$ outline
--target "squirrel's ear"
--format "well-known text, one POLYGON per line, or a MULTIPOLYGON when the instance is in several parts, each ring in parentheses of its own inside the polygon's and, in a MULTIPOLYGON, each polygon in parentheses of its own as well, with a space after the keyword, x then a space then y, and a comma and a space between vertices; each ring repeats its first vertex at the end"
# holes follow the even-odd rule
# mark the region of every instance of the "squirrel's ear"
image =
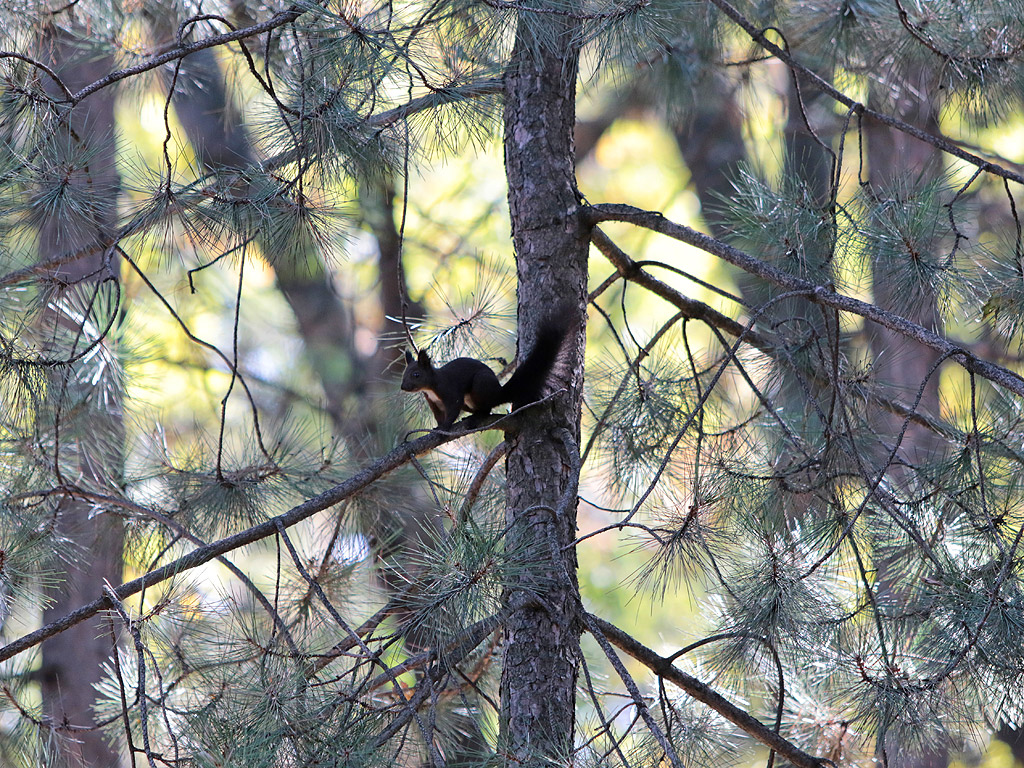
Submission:
POLYGON ((421 349, 418 354, 417 360, 420 365, 426 368, 431 368, 431 361, 426 351, 421 349))
POLYGON ((407 365, 413 363, 414 359, 409 349, 405 349, 405 358, 407 365))

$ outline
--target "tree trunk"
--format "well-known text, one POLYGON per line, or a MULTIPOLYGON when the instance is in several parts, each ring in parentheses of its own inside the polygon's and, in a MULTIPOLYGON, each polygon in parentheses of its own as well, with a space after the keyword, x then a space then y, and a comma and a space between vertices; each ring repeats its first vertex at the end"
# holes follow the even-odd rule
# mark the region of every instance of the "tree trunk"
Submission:
MULTIPOLYGON (((894 180, 911 177, 917 185, 929 185, 942 171, 942 154, 932 146, 870 120, 865 127, 870 183, 876 192, 890 188, 894 180)), ((884 394, 911 405, 938 359, 938 352, 915 343, 879 325, 868 325, 876 381, 890 390, 884 394)), ((894 98, 885 111, 929 132, 938 133, 938 105, 920 95, 929 93, 929 72, 917 72, 906 75, 903 90, 894 96, 888 88, 882 96, 873 88, 869 94, 869 103, 894 98)), ((906 301, 906 285, 881 273, 876 266, 873 282, 874 304, 886 309, 904 307, 903 316, 927 328, 942 332, 936 297, 932 294, 915 307, 906 301)), ((946 745, 938 744, 916 756, 907 756, 899 740, 891 734, 880 734, 878 749, 887 765, 911 768, 942 768, 950 762, 946 745)), ((913 464, 931 453, 938 443, 937 435, 910 423, 900 445, 900 454, 913 464)), ((899 565, 887 559, 878 563, 876 599, 881 605, 903 601, 906 597, 894 593, 891 571, 899 565)), ((893 446, 903 426, 903 417, 884 411, 875 414, 875 427, 882 440, 893 446)), ((918 411, 928 414, 939 414, 939 377, 936 371, 924 385, 918 411)), ((908 474, 897 467, 888 467, 887 474, 898 484, 907 480, 908 474)), ((888 454, 883 447, 879 454, 888 454)))
MULTIPOLYGON (((942 170, 942 154, 932 146, 873 121, 868 121, 865 127, 870 184, 877 190, 889 187, 895 179, 912 177, 916 185, 923 186, 933 181, 942 170)), ((938 353, 909 341, 882 326, 871 326, 870 331, 873 366, 879 380, 894 388, 887 395, 911 404, 919 388, 938 358, 938 353)), ((895 99, 889 110, 894 116, 933 133, 939 133, 937 105, 917 95, 928 92, 927 73, 918 73, 895 99)), ((906 303, 905 286, 876 273, 873 283, 874 303, 888 310, 906 303)), ((928 453, 936 444, 935 434, 911 424, 904 439, 902 453, 914 461, 914 453, 928 453)), ((922 301, 916 312, 904 314, 907 318, 927 328, 942 331, 935 295, 928 301, 922 301)), ((937 414, 939 410, 939 378, 936 373, 927 381, 919 409, 926 413, 937 414)), ((895 438, 902 426, 903 418, 887 413, 881 417, 886 435, 895 438)), ((877 94, 872 92, 873 101, 877 101, 877 94)))
MULTIPOLYGON (((574 737, 575 693, 580 656, 576 556, 569 544, 576 535, 576 495, 582 378, 583 322, 566 347, 566 370, 556 386, 566 388, 568 395, 556 397, 550 411, 538 408, 520 432, 508 435, 506 514, 512 546, 523 542, 544 562, 548 580, 538 586, 534 573, 508 585, 505 598, 512 615, 507 619, 501 687, 502 748, 511 764, 530 766, 567 764, 574 737)), ((582 221, 575 183, 573 135, 578 54, 576 24, 570 17, 553 14, 542 19, 520 19, 516 43, 506 77, 504 149, 513 236, 517 259, 520 350, 530 349, 540 323, 555 306, 582 315, 587 278, 588 232, 582 221), (543 21, 545 38, 536 39, 530 31, 543 21)))
MULTIPOLYGON (((51 217, 40 229, 39 254, 41 262, 89 248, 115 229, 119 179, 114 163, 114 90, 108 88, 84 100, 69 118, 62 141, 92 153, 86 166, 69 161, 66 184, 86 190, 89 206, 51 217)), ((83 367, 96 364, 85 361, 53 370, 54 389, 63 393, 58 404, 61 439, 58 460, 65 472, 74 471, 73 481, 106 492, 122 482, 123 416, 120 396, 102 397, 92 375, 81 375, 83 367)), ((123 530, 119 516, 97 512, 91 503, 67 499, 58 506, 56 529, 74 549, 67 562, 63 583, 47 592, 51 600, 42 618, 46 624, 101 596, 105 584, 118 585, 122 579, 123 530)), ((94 725, 92 709, 104 662, 110 658, 112 641, 105 617, 80 623, 43 643, 40 674, 45 711, 56 727, 94 725)), ((88 296, 96 282, 119 277, 117 256, 105 266, 106 253, 102 251, 76 259, 52 271, 54 290, 43 322, 49 327, 71 328, 72 335, 92 321, 103 327, 91 310, 85 318, 77 317, 80 301, 63 310, 64 301, 73 290, 88 296)), ((47 55, 65 84, 74 91, 114 69, 111 59, 88 57, 59 29, 46 40, 47 55)), ((71 767, 110 768, 119 765, 117 751, 110 749, 99 730, 63 731, 62 755, 71 767)), ((82 331, 77 352, 93 340, 82 331)), ((116 357, 116 351, 109 349, 91 359, 116 357)), ((103 316, 114 308, 104 307, 103 316)))
POLYGON ((729 234, 719 211, 733 192, 732 181, 748 158, 742 133, 743 115, 735 97, 734 90, 724 78, 717 89, 710 89, 697 100, 691 122, 670 126, 681 155, 690 173, 693 186, 701 205, 702 218, 713 236, 721 239, 729 234))

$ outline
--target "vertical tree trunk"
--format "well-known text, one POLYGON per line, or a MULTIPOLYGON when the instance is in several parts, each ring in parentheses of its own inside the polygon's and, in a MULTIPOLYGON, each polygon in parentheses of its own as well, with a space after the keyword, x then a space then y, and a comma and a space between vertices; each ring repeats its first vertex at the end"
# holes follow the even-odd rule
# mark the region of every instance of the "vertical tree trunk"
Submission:
MULTIPOLYGON (((876 191, 891 188, 893 180, 909 177, 921 186, 932 182, 942 170, 942 154, 932 146, 872 121, 867 123, 866 130, 870 182, 876 191)), ((939 356, 936 351, 914 343, 882 326, 869 326, 870 344, 877 381, 891 390, 882 393, 911 405, 939 356)), ((894 97, 889 89, 881 95, 872 88, 868 103, 893 98, 886 111, 929 132, 938 133, 938 104, 920 95, 929 93, 930 73, 919 71, 905 74, 905 87, 894 97)), ((907 305, 904 284, 878 272, 877 267, 873 279, 873 302, 886 310, 903 306, 903 316, 929 329, 942 330, 936 296, 930 295, 917 306, 907 305)), ((941 743, 912 757, 906 756, 898 739, 891 734, 885 734, 877 749, 884 752, 887 765, 911 768, 941 768, 949 764, 949 750, 941 743)), ((901 444, 900 453, 913 463, 919 460, 936 448, 937 437, 931 432, 910 423, 901 444)), ((881 605, 902 600, 903 596, 894 593, 892 571, 897 564, 885 559, 878 564, 876 599, 881 605)), ((904 423, 902 417, 883 411, 876 414, 876 430, 887 444, 894 444, 904 423)), ((924 386, 918 410, 936 415, 939 411, 939 377, 936 372, 924 386)), ((889 467, 888 474, 896 483, 905 482, 908 476, 897 467, 889 467)))
MULTIPOLYGON (((894 179, 909 177, 922 186, 934 181, 942 171, 942 155, 934 147, 870 120, 865 127, 868 152, 869 180, 875 189, 889 188, 894 179)), ((872 364, 880 380, 894 388, 888 395, 910 403, 938 358, 938 352, 913 343, 881 326, 871 327, 872 364)), ((928 93, 928 72, 907 76, 908 83, 889 109, 893 115, 931 132, 939 133, 937 105, 917 94, 928 93)), ((887 310, 905 303, 905 287, 897 281, 876 274, 873 283, 874 302, 887 310)), ((904 440, 902 453, 914 460, 914 452, 928 452, 935 444, 935 435, 911 424, 904 440)), ((925 327, 942 331, 935 295, 922 302, 917 311, 904 316, 925 327)), ((927 413, 937 413, 939 407, 938 376, 933 374, 925 387, 920 409, 927 413)), ((902 426, 903 418, 887 413, 881 416, 887 435, 895 436, 902 426)), ((872 92, 872 100, 878 101, 878 95, 872 92)))
MULTIPOLYGON (((506 516, 513 540, 526 543, 550 565, 540 601, 530 596, 537 582, 509 585, 505 600, 512 612, 507 622, 501 688, 502 745, 511 764, 529 766, 567 764, 565 756, 573 746, 576 684, 580 655, 575 551, 566 547, 576 533, 576 493, 582 374, 582 322, 567 349, 569 368, 567 379, 557 383, 569 393, 556 399, 549 414, 539 409, 521 431, 508 437, 506 516)), ((588 234, 581 221, 575 181, 573 136, 578 55, 576 22, 564 14, 544 17, 544 39, 535 39, 529 27, 541 23, 536 19, 521 20, 506 80, 504 149, 513 235, 517 258, 520 350, 530 349, 539 324, 553 307, 564 305, 572 312, 583 311, 587 276, 588 234)))
MULTIPOLYGON (((42 262, 95 245, 115 230, 119 178, 114 163, 114 89, 104 89, 76 107, 60 140, 90 153, 87 166, 68 160, 66 184, 84 189, 89 205, 49 219, 40 230, 39 255, 42 262)), ((77 474, 70 480, 105 492, 122 483, 123 417, 120 396, 105 398, 97 389, 93 375, 82 375, 82 367, 96 364, 86 361, 54 370, 53 387, 63 393, 59 407, 61 441, 57 460, 77 474)), ((43 616, 44 624, 63 616, 100 596, 106 583, 119 584, 122 579, 123 530, 119 516, 98 513, 91 503, 69 499, 59 504, 55 528, 73 546, 62 584, 47 591, 51 600, 43 616)), ((40 674, 44 707, 54 726, 88 726, 95 723, 92 711, 103 663, 110 658, 112 642, 106 619, 99 617, 68 629, 43 643, 40 674)), ((56 286, 44 321, 48 326, 81 327, 97 321, 96 314, 78 318, 79 302, 63 311, 64 299, 71 290, 88 296, 95 282, 118 277, 118 259, 105 266, 106 253, 101 248, 98 253, 76 259, 52 271, 52 284, 56 286)), ((66 85, 75 90, 114 69, 112 60, 88 57, 59 29, 46 39, 47 54, 66 85)), ((98 730, 64 732, 64 758, 71 767, 112 768, 119 765, 118 752, 110 748, 98 730)), ((117 354, 110 349, 89 358, 109 359, 117 354)), ((77 351, 93 340, 84 332, 77 351)), ((98 314, 116 310, 107 306, 98 314)))
POLYGON ((728 82, 722 81, 718 90, 709 89, 696 104, 691 123, 671 126, 674 138, 685 163, 690 172, 693 185, 701 206, 702 216, 712 236, 721 239, 729 233, 719 211, 733 192, 732 183, 747 155, 742 132, 743 116, 728 82))

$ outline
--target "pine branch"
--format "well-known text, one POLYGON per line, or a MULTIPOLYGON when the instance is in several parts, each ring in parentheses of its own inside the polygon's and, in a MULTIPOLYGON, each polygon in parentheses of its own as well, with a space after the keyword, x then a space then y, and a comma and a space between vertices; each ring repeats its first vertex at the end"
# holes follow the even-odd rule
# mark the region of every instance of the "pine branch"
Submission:
POLYGON ((431 679, 437 681, 446 672, 452 669, 482 643, 499 627, 506 617, 507 610, 481 620, 468 627, 443 647, 436 647, 411 657, 395 665, 368 682, 364 690, 373 691, 389 683, 393 678, 408 672, 425 668, 437 661, 441 662, 438 666, 430 668, 428 674, 431 679))
POLYGON ((988 380, 1024 398, 1024 378, 1008 369, 979 358, 970 350, 896 314, 866 302, 838 293, 830 286, 818 285, 794 276, 721 241, 686 226, 670 221, 660 213, 647 211, 625 204, 601 204, 587 207, 591 223, 596 224, 605 221, 622 221, 660 233, 703 250, 786 290, 800 295, 810 302, 863 317, 932 349, 954 360, 967 370, 988 380))
POLYGON ((0 50, 0 59, 11 58, 23 61, 47 74, 52 81, 64 92, 67 101, 73 100, 74 96, 63 81, 54 70, 44 63, 28 56, 17 52, 0 50))
POLYGON ((346 652, 359 644, 359 640, 374 630, 384 621, 405 606, 415 584, 410 583, 406 588, 391 597, 388 602, 347 636, 318 657, 309 667, 307 671, 309 677, 323 669, 336 659, 343 657, 346 652))
MULTIPOLYGON (((819 377, 814 372, 796 368, 791 359, 779 354, 779 347, 768 337, 719 312, 708 305, 685 295, 650 274, 612 241, 603 231, 595 227, 592 233, 592 242, 615 267, 618 276, 646 289, 678 308, 683 317, 701 321, 736 338, 742 337, 748 344, 799 375, 818 381, 819 377)), ((888 412, 922 427, 947 440, 962 444, 968 437, 967 433, 935 420, 911 408, 905 404, 852 384, 856 395, 869 399, 888 412)), ((1024 462, 1024 455, 1002 441, 986 441, 985 446, 997 450, 1006 457, 1024 462)), ((597 288, 591 298, 601 290, 597 288)))
POLYGON ((683 768, 682 763, 671 743, 656 722, 644 700, 639 689, 626 668, 610 646, 610 642, 596 618, 585 611, 581 610, 581 618, 587 629, 599 644, 613 668, 619 676, 630 695, 638 712, 668 758, 674 768, 683 768))
POLYGON ((587 613, 588 624, 593 623, 611 643, 650 669, 660 677, 671 682, 697 700, 705 704, 750 735, 800 768, 822 768, 833 765, 831 761, 808 754, 773 730, 765 726, 746 711, 736 706, 704 683, 674 666, 670 659, 661 656, 636 640, 626 632, 596 616, 587 613))
POLYGON ((774 353, 776 346, 772 341, 752 329, 748 329, 741 323, 719 312, 703 302, 687 297, 651 275, 647 272, 613 242, 603 231, 595 227, 591 234, 591 239, 594 244, 616 268, 623 278, 643 287, 671 303, 684 312, 688 319, 700 320, 718 328, 735 337, 743 336, 744 340, 759 350, 770 355, 774 353))
MULTIPOLYGON (((288 528, 358 493, 382 477, 432 449, 480 430, 492 428, 502 420, 497 419, 476 430, 431 431, 426 435, 413 441, 403 443, 387 454, 366 466, 347 480, 275 517, 237 533, 196 549, 172 562, 113 589, 113 594, 122 600, 145 589, 199 566, 231 551, 271 536, 278 532, 280 527, 288 528)), ((0 661, 6 660, 79 623, 102 611, 114 607, 109 596, 105 595, 59 619, 0 648, 0 661)))
MULTIPOLYGON (((71 94, 65 101, 74 106, 90 95, 121 80, 146 72, 204 49, 218 46, 262 34, 295 21, 307 10, 294 4, 290 9, 278 13, 266 21, 226 33, 215 35, 187 44, 179 44, 162 53, 130 67, 115 71, 71 94)), ((65 92, 69 90, 58 81, 65 92)))
POLYGON ((764 30, 760 30, 727 0, 710 0, 713 4, 745 31, 752 40, 783 62, 793 70, 805 77, 823 92, 848 108, 851 112, 872 118, 892 128, 896 129, 996 176, 1024 184, 1024 175, 1009 170, 966 151, 947 138, 929 133, 906 122, 870 108, 841 92, 816 73, 796 60, 790 53, 767 38, 764 30))
POLYGON ((148 720, 148 707, 149 695, 146 690, 146 650, 143 644, 137 622, 133 622, 109 585, 104 587, 104 593, 121 619, 126 629, 132 637, 137 656, 137 691, 140 714, 140 726, 142 733, 144 753, 151 768, 156 768, 153 751, 150 744, 150 732, 148 720))
MULTIPOLYGON (((139 516, 150 518, 201 548, 209 545, 191 532, 186 527, 156 510, 133 502, 125 498, 93 492, 75 485, 68 485, 46 491, 44 495, 57 494, 64 494, 70 499, 83 499, 93 504, 120 507, 139 516)), ((277 629, 281 632, 293 654, 297 657, 301 654, 285 623, 278 612, 269 600, 244 572, 229 559, 222 554, 215 558, 236 577, 265 610, 277 629)))
POLYGON ((419 97, 412 99, 407 103, 367 118, 367 124, 376 128, 384 129, 417 113, 459 100, 485 97, 500 94, 504 89, 504 82, 502 78, 491 78, 476 82, 457 87, 438 89, 419 97))

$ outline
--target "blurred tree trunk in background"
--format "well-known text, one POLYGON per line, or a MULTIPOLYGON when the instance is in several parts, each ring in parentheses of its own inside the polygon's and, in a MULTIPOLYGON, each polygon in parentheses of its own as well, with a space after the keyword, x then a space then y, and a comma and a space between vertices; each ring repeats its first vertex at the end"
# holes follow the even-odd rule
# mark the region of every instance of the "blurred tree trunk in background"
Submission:
POLYGON ((712 236, 721 237, 726 234, 719 211, 733 191, 732 183, 747 157, 742 128, 743 114, 735 100, 737 87, 723 79, 719 88, 706 90, 696 102, 692 121, 678 123, 672 126, 672 133, 684 161, 690 172, 695 191, 701 202, 702 216, 712 236))
MULTIPOLYGON (((97 336, 110 312, 118 312, 116 303, 104 300, 120 276, 120 256, 105 247, 104 240, 116 228, 119 179, 115 164, 114 91, 108 90, 91 97, 54 130, 54 142, 64 154, 52 170, 67 186, 60 194, 79 201, 70 216, 63 208, 43 222, 39 232, 39 260, 44 262, 81 252, 80 256, 47 271, 48 290, 41 334, 75 339, 70 348, 55 345, 54 355, 77 359, 94 344, 98 346, 75 363, 53 367, 49 381, 57 408, 45 417, 56 421, 43 427, 56 433, 53 460, 68 482, 102 493, 120 493, 123 473, 123 414, 120 392, 97 385, 97 381, 118 380, 119 354, 114 339, 97 336)), ((111 748, 98 728, 92 709, 105 664, 112 651, 111 625, 104 616, 79 624, 43 643, 40 675, 44 705, 71 767, 112 768, 120 765, 120 750, 111 748)), ((44 623, 52 622, 102 594, 105 585, 118 585, 122 579, 123 522, 120 516, 84 499, 67 496, 57 504, 54 525, 66 546, 60 583, 47 591, 50 600, 43 614, 44 623)), ((67 86, 76 90, 110 71, 114 59, 101 57, 82 62, 82 47, 58 28, 46 33, 41 50, 67 86)), ((51 95, 61 95, 51 82, 51 95)), ((120 636, 121 625, 112 628, 120 636)))
MULTIPOLYGON (((933 147, 871 120, 863 128, 871 194, 896 202, 915 206, 915 192, 937 185, 943 172, 943 154, 933 147)), ((918 412, 933 416, 940 414, 938 352, 908 343, 902 336, 876 324, 867 327, 872 360, 871 366, 887 396, 914 408, 918 412)), ((869 104, 934 134, 939 133, 939 105, 926 95, 932 93, 932 73, 916 69, 900 74, 897 86, 890 82, 883 86, 873 83, 869 91, 869 104)), ((868 254, 875 259, 872 268, 873 301, 882 308, 910 307, 905 316, 924 327, 943 333, 935 292, 926 289, 908 302, 905 279, 882 254, 868 254)), ((900 441, 900 454, 912 462, 929 462, 940 443, 937 435, 912 423, 904 426, 904 418, 891 412, 878 412, 875 424, 880 441, 871 462, 880 466, 888 457, 888 450, 900 441)), ((878 746, 886 755, 901 755, 895 764, 915 768, 943 768, 950 762, 950 749, 945 745, 936 745, 910 758, 897 735, 885 733, 878 746)), ((880 605, 896 613, 907 598, 906 588, 898 586, 899 558, 884 556, 877 561, 878 579, 876 597, 880 605)), ((878 466, 895 480, 907 484, 909 493, 915 487, 916 473, 909 468, 878 466)), ((927 252, 907 255, 924 263, 943 260, 941 241, 926 242, 927 252)), ((903 233, 908 249, 921 246, 913 242, 911 233, 903 233)))
MULTIPOLYGON (((942 153, 935 148, 869 119, 864 128, 869 178, 873 194, 890 198, 892 203, 917 204, 916 193, 937 183, 944 173, 942 153)), ((912 344, 886 328, 871 324, 869 332, 873 369, 890 390, 889 395, 911 406, 921 394, 919 410, 931 414, 939 413, 939 374, 934 369, 939 353, 912 344)), ((939 104, 922 94, 931 94, 932 72, 917 69, 899 75, 899 85, 873 86, 870 91, 869 103, 933 134, 939 133, 939 104)), ((900 274, 889 269, 884 259, 878 259, 873 266, 872 297, 879 306, 891 308, 907 303, 900 274)), ((913 301, 913 320, 922 326, 942 332, 935 291, 925 291, 913 301)), ((935 434, 910 423, 903 444, 908 455, 926 458, 938 444, 935 434)), ((902 429, 903 419, 893 414, 881 415, 879 427, 889 441, 894 441, 902 429)), ((935 241, 930 244, 930 252, 907 255, 924 263, 944 260, 943 242, 935 241)))
MULTIPOLYGON (((355 325, 351 307, 346 307, 334 289, 330 265, 324 263, 319 252, 312 249, 302 258, 276 258, 267 239, 259 244, 265 258, 273 265, 278 286, 294 315, 304 344, 307 358, 317 373, 324 391, 327 409, 336 427, 343 432, 348 428, 360 433, 363 409, 352 409, 349 398, 363 392, 368 379, 377 379, 379 372, 368 370, 368 363, 355 347, 355 325)), ((243 117, 235 105, 213 50, 201 50, 182 60, 179 68, 163 68, 164 82, 175 87, 174 110, 204 170, 214 173, 243 169, 256 162, 243 117)), ((172 8, 162 8, 149 16, 155 37, 165 45, 173 40, 181 19, 171 14, 172 8)))
MULTIPOLYGON (((381 312, 379 324, 357 322, 352 300, 344 301, 338 290, 354 292, 357 286, 345 282, 336 265, 324 262, 320 249, 311 248, 299 258, 275 258, 268 240, 257 243, 272 266, 278 287, 294 315, 307 358, 318 375, 334 427, 352 455, 365 460, 381 448, 376 439, 384 417, 394 420, 383 400, 394 391, 399 372, 393 365, 402 355, 402 348, 388 345, 383 333, 399 328, 390 318, 417 320, 424 316, 423 306, 409 299, 401 262, 402 244, 395 222, 395 191, 390 172, 382 169, 381 175, 360 179, 359 200, 362 217, 378 244, 376 292, 381 312), (376 336, 376 350, 370 354, 357 345, 357 332, 362 330, 376 336)), ((165 69, 165 82, 176 87, 171 103, 204 169, 215 174, 241 169, 257 163, 245 124, 245 117, 236 108, 224 76, 212 51, 202 50, 183 60, 175 78, 165 69)), ((416 494, 388 512, 370 517, 364 530, 368 540, 382 561, 395 560, 401 565, 382 568, 378 575, 392 598, 408 586, 403 574, 416 569, 412 561, 439 529, 437 514, 424 494, 416 494)), ((453 734, 450 766, 457 768, 460 760, 477 761, 483 744, 474 718, 449 710, 445 715, 458 724, 445 723, 453 734)), ((164 41, 173 39, 179 20, 164 12, 150 15, 154 33, 164 41)), ((420 627, 409 627, 406 640, 413 650, 430 646, 420 627)), ((399 622, 407 618, 401 604, 392 609, 399 622)))

